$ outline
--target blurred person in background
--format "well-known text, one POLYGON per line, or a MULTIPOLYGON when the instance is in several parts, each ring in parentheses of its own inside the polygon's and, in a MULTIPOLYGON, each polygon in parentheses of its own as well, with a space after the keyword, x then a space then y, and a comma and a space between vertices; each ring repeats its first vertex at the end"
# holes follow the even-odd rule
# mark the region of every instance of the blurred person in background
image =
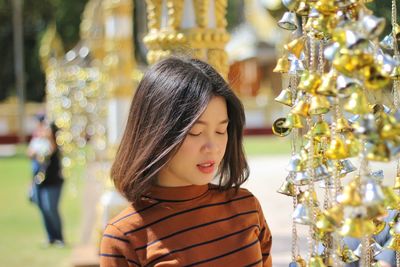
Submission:
POLYGON ((56 134, 58 129, 54 123, 48 124, 45 119, 45 115, 37 115, 38 124, 36 129, 29 144, 27 153, 32 162, 32 170, 33 178, 30 196, 31 201, 37 204, 41 213, 47 235, 47 239, 46 246, 55 245, 60 247, 64 247, 64 241, 62 233, 62 223, 58 207, 63 183, 63 179, 61 170, 60 151, 56 143, 56 134))

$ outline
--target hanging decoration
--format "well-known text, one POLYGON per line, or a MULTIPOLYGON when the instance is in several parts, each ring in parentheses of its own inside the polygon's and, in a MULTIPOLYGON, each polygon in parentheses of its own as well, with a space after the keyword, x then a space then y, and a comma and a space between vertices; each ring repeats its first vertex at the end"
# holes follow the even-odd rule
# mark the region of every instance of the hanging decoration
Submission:
POLYGON ((397 215, 400 208, 400 170, 399 162, 400 148, 400 112, 399 99, 400 79, 400 59, 398 45, 400 38, 400 27, 397 21, 396 0, 392 0, 392 32, 381 40, 386 21, 376 16, 366 6, 364 0, 282 0, 283 4, 288 10, 278 22, 279 27, 292 32, 291 39, 284 47, 284 52, 273 71, 282 74, 284 88, 275 100, 291 108, 287 116, 276 120, 273 125, 273 132, 280 137, 291 136, 292 150, 287 170, 288 174, 278 192, 293 198, 292 251, 292 260, 289 266, 341 266, 358 261, 361 266, 380 266, 376 256, 384 249, 396 250, 397 266, 400 266, 400 223, 397 215), (383 170, 373 170, 373 162, 391 162, 397 162, 397 174, 392 185, 383 185, 383 170), (297 227, 308 227, 308 255, 300 255, 297 232, 297 227), (389 242, 383 247, 374 239, 389 227, 389 242), (353 251, 346 242, 350 238, 358 239, 360 245, 353 251))

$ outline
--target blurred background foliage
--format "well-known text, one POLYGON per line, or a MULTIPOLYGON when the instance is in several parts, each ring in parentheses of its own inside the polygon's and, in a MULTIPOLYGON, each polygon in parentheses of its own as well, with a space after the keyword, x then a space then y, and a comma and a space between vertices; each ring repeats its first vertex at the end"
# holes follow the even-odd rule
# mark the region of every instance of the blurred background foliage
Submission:
MULTIPOLYGON (((40 39, 46 27, 50 22, 55 21, 59 33, 63 41, 66 51, 74 47, 79 39, 79 27, 81 14, 88 0, 25 0, 23 14, 25 68, 26 86, 26 95, 27 101, 42 102, 45 96, 45 78, 41 68, 38 53, 40 39)), ((11 0, 0 0, 0 49, 1 53, 0 68, 0 102, 8 97, 16 94, 15 85, 13 49, 12 9, 11 4, 11 0)), ((243 12, 245 0, 228 0, 228 29, 231 30, 241 22, 244 18, 243 12)), ((369 8, 373 9, 377 16, 385 17, 387 20, 386 34, 390 29, 391 1, 376 1, 368 4, 369 8)), ((265 12, 269 12, 278 19, 285 9, 281 5, 278 9, 270 10, 265 10, 265 12)), ((144 4, 139 2, 144 0, 137 0, 135 6, 141 6, 144 4)), ((258 0, 264 2, 277 0, 258 0)))

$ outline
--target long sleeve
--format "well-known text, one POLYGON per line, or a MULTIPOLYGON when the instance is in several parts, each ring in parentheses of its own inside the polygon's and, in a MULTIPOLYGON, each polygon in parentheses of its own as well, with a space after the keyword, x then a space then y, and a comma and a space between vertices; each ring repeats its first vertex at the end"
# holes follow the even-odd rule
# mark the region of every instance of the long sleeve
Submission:
POLYGON ((268 226, 265 218, 260 204, 256 198, 256 201, 258 212, 261 230, 259 236, 263 259, 263 266, 266 267, 272 267, 272 256, 270 255, 272 244, 272 238, 270 230, 268 226))
POLYGON ((103 236, 101 241, 100 254, 100 267, 114 267, 141 266, 138 258, 130 242, 123 234, 118 228, 113 225, 109 224, 104 231, 103 236))

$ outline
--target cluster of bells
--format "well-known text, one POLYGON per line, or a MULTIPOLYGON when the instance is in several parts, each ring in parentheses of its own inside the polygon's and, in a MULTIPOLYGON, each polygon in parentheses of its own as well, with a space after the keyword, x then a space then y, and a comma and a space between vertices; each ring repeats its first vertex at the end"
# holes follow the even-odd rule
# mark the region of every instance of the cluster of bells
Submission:
MULTIPOLYGON (((382 184, 383 171, 372 172, 366 167, 360 172, 343 188, 335 179, 341 178, 357 170, 348 158, 364 155, 366 161, 388 162, 400 156, 400 109, 382 104, 370 104, 369 99, 370 95, 400 80, 400 56, 388 54, 397 50, 397 42, 400 42, 400 26, 394 23, 392 32, 381 41, 377 40, 385 28, 385 20, 375 16, 363 4, 369 1, 353 0, 283 0, 283 4, 288 10, 277 24, 282 28, 293 32, 296 37, 284 46, 285 54, 279 59, 274 71, 300 79, 291 79, 288 87, 283 89, 275 100, 291 108, 287 116, 276 120, 271 130, 278 136, 286 136, 294 129, 301 129, 303 141, 299 151, 294 151, 287 168, 289 174, 277 192, 296 198, 292 221, 298 224, 309 225, 313 230, 312 238, 327 248, 332 240, 333 233, 343 237, 363 238, 367 236, 371 237, 365 244, 373 259, 383 249, 372 237, 382 232, 386 227, 390 227, 391 240, 387 248, 400 252, 400 220, 397 215, 389 224, 383 221, 389 210, 400 211, 400 198, 393 190, 400 190, 400 175, 396 176, 394 188, 382 184), (306 186, 318 181, 321 187, 327 190, 338 190, 339 194, 332 205, 321 211, 315 190, 301 190, 301 186, 306 186), (317 67, 314 63, 315 57, 312 53, 317 49, 323 50, 317 67), (298 34, 300 27, 298 17, 303 17, 302 34, 298 34), (325 62, 330 66, 328 71, 325 62)), ((291 262, 289 267, 308 266, 312 267, 327 266, 334 266, 332 253, 326 250, 319 255, 314 253, 307 262, 298 255, 296 261, 291 262)), ((359 260, 361 256, 362 244, 353 252, 342 241, 334 249, 342 262, 351 263, 359 260)), ((379 262, 374 262, 372 266, 379 266, 379 262)))
POLYGON ((56 138, 56 142, 63 152, 63 157, 62 162, 64 174, 68 176, 68 172, 74 163, 85 164, 87 157, 85 149, 89 140, 95 151, 104 151, 106 148, 106 129, 105 125, 106 105, 100 105, 101 101, 106 99, 106 91, 101 89, 101 85, 103 81, 99 71, 93 68, 82 68, 75 65, 62 68, 58 68, 55 75, 49 75, 50 79, 48 83, 47 89, 49 110, 55 121, 56 126, 60 129, 57 133, 56 138))

